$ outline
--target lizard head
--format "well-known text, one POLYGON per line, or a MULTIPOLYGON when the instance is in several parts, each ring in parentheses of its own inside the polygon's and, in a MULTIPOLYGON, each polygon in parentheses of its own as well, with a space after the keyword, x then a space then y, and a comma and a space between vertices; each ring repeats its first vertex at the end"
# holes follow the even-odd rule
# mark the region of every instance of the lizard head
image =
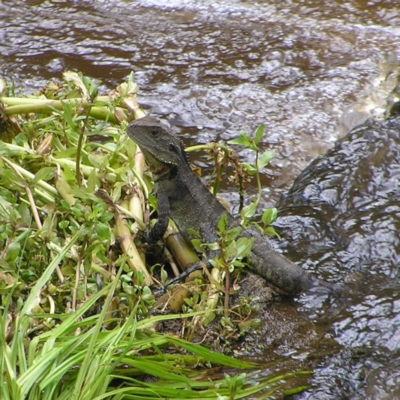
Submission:
POLYGON ((158 170, 164 166, 178 166, 189 163, 187 157, 182 141, 164 124, 154 117, 148 116, 133 121, 128 125, 127 132, 130 138, 138 144, 143 152, 152 170, 158 170))

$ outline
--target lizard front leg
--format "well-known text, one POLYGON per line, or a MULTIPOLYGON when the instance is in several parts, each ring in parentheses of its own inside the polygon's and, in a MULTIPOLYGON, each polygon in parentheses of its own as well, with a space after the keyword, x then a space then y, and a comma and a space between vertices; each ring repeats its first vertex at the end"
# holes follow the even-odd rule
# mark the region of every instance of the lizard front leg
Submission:
MULTIPOLYGON (((212 267, 210 261, 208 260, 213 259, 219 255, 219 250, 207 250, 206 252, 205 259, 200 260, 189 267, 179 275, 172 279, 167 282, 164 286, 165 290, 168 286, 176 284, 180 282, 190 275, 192 272, 206 268, 209 269, 212 267)), ((208 225, 203 224, 199 232, 203 239, 204 243, 214 243, 218 241, 218 237, 208 225)))
POLYGON ((157 221, 151 230, 146 232, 146 241, 150 243, 155 243, 161 239, 166 231, 169 221, 170 210, 170 206, 169 201, 167 196, 161 193, 157 193, 158 217, 157 221))

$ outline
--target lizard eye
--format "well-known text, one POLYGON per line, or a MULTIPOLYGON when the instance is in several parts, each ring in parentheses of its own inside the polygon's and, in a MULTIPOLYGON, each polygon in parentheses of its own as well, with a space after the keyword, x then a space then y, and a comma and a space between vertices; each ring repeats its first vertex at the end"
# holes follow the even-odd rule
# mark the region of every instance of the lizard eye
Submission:
POLYGON ((154 137, 156 137, 158 135, 158 131, 157 129, 153 129, 150 131, 150 135, 154 137))

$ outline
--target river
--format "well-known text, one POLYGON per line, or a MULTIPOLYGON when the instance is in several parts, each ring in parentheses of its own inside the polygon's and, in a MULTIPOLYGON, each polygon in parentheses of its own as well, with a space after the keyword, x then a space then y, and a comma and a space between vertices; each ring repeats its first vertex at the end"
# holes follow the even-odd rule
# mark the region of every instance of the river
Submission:
MULTIPOLYGON (((147 111, 164 118, 180 130, 186 143, 203 143, 234 138, 240 130, 251 132, 262 122, 266 125, 266 133, 262 143, 263 150, 272 149, 276 154, 271 164, 262 172, 263 207, 274 204, 310 162, 333 147, 336 140, 369 117, 382 118, 390 101, 399 71, 400 43, 400 6, 394 1, 367 0, 322 2, 311 0, 250 1, 230 0, 215 1, 199 0, 139 0, 67 1, 11 0, 0 2, 0 76, 12 80, 24 91, 35 91, 51 78, 60 79, 63 71, 71 69, 100 80, 104 88, 113 89, 133 70, 140 89, 139 102, 147 111)), ((346 359, 342 348, 339 355, 318 365, 313 379, 314 387, 297 398, 306 399, 400 399, 400 297, 393 292, 399 286, 378 286, 349 299, 348 304, 321 317, 308 295, 292 304, 352 355, 346 359), (361 354, 355 362, 354 352, 361 354)), ((329 267, 320 253, 310 263, 306 252, 296 256, 296 243, 284 247, 287 255, 323 276, 329 267)), ((225 184, 223 194, 235 209, 236 194, 225 184)), ((349 265, 336 265, 339 277, 343 276, 349 265)), ((398 280, 398 272, 392 269, 386 280, 398 280)), ((242 151, 242 160, 251 159, 252 154, 242 151)), ((205 167, 205 159, 199 157, 196 163, 205 167)), ((400 230, 398 218, 393 224, 400 230)), ((290 355, 290 346, 284 350, 290 355)))

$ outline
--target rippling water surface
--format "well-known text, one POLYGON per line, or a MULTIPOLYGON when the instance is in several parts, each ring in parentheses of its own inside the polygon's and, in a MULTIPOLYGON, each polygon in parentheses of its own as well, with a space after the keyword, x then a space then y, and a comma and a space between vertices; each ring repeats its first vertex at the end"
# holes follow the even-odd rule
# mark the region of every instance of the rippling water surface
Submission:
MULTIPOLYGON (((400 7, 393 1, 257 1, 156 0, 122 1, 14 1, 0 2, 0 75, 15 81, 18 86, 33 91, 52 78, 60 79, 64 70, 72 69, 101 80, 106 88, 113 88, 133 70, 141 89, 139 100, 141 105, 177 125, 189 143, 231 139, 240 130, 253 131, 259 123, 266 123, 267 133, 262 146, 275 149, 276 156, 272 164, 263 174, 265 204, 273 204, 311 160, 331 148, 335 140, 371 115, 382 116, 396 81, 397 59, 400 55, 400 7)), ((386 172, 379 175, 380 186, 371 199, 367 182, 358 181, 354 191, 345 191, 348 200, 345 218, 342 210, 326 205, 345 203, 334 197, 336 186, 329 171, 313 176, 302 187, 315 188, 327 180, 333 186, 317 193, 326 203, 308 203, 309 190, 302 198, 307 204, 300 206, 293 191, 282 202, 282 226, 294 226, 281 245, 290 257, 330 280, 357 280, 356 290, 345 305, 338 303, 320 305, 318 297, 304 296, 297 304, 309 317, 316 328, 325 330, 341 348, 328 359, 321 361, 314 380, 316 386, 301 398, 358 398, 362 399, 399 398, 400 364, 400 307, 398 271, 400 249, 396 236, 399 231, 399 180, 393 178, 399 169, 397 155, 390 162, 380 153, 366 163, 382 164, 386 172)), ((265 340, 277 353, 284 354, 312 345, 306 340, 296 342, 296 336, 288 327, 280 340, 274 340, 266 334, 265 340)), ((351 170, 334 160, 332 167, 344 166, 337 174, 343 178, 351 176, 351 170)), ((226 197, 234 202, 235 194, 226 189, 226 197)), ((273 329, 273 317, 266 322, 273 329)), ((267 350, 261 357, 272 358, 267 350)), ((393 138, 392 146, 400 146, 393 138)), ((372 143, 370 153, 376 150, 372 143)), ((243 158, 251 156, 243 152, 243 158)))

